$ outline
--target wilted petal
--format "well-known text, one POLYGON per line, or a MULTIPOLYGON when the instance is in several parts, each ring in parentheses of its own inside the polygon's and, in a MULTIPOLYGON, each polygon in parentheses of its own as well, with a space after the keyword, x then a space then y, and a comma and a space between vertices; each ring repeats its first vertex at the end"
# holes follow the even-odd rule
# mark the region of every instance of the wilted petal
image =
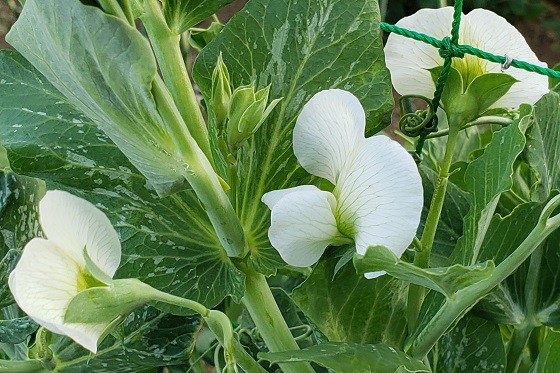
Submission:
POLYGON ((291 265, 299 267, 306 267, 317 262, 327 247, 332 244, 337 244, 348 241, 339 233, 333 211, 336 207, 336 202, 333 194, 312 187, 316 190, 304 190, 294 191, 285 195, 274 204, 271 215, 271 226, 268 233, 271 244, 278 251, 285 262, 291 265))
MULTIPOLYGON (((465 16, 466 27, 464 28, 463 43, 469 44, 485 51, 498 55, 504 55, 540 66, 547 67, 546 63, 540 61, 531 49, 522 34, 504 18, 493 12, 483 9, 475 9, 465 16)), ((504 72, 520 81, 514 84, 507 94, 495 103, 492 107, 499 107, 514 108, 523 103, 535 104, 548 90, 548 80, 546 76, 511 67, 504 72)), ((479 63, 484 64, 486 72, 500 72, 502 65, 478 59, 479 63)))
POLYGON ((364 146, 360 148, 350 167, 341 174, 339 183, 334 191, 338 204, 339 229, 345 234, 354 238, 357 252, 363 255, 369 246, 381 245, 388 248, 400 257, 411 243, 418 227, 423 203, 423 190, 420 176, 413 159, 402 146, 385 136, 375 136, 366 140, 364 146))
POLYGON ((68 336, 92 352, 96 352, 98 340, 107 325, 97 324, 86 325, 80 324, 64 324, 64 318, 69 301, 80 291, 79 287, 83 277, 82 270, 77 262, 67 255, 65 251, 59 248, 52 242, 39 238, 35 238, 27 244, 16 267, 10 275, 9 286, 15 300, 22 310, 38 323, 53 332, 68 336))
POLYGON ((90 203, 69 193, 61 191, 48 191, 39 204, 39 216, 42 229, 48 239, 54 243, 84 268, 85 264, 83 257, 83 250, 86 246, 88 254, 101 270, 105 272, 108 276, 112 277, 119 265, 121 257, 121 246, 116 232, 107 217, 98 209, 90 203))
POLYGON ((359 141, 363 140, 365 128, 365 113, 358 99, 351 92, 335 89, 318 92, 304 107, 297 120, 293 134, 293 142, 294 152, 300 164, 311 174, 327 179, 335 185, 339 174, 359 141))

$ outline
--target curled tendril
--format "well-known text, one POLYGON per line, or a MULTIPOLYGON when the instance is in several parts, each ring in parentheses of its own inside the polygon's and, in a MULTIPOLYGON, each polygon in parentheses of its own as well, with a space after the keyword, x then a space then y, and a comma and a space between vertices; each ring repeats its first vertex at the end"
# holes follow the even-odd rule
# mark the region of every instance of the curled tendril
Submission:
POLYGON ((437 130, 438 120, 432 101, 423 96, 417 95, 405 95, 400 98, 399 102, 401 117, 399 121, 399 129, 406 135, 412 137, 416 137, 429 134, 437 130), (419 99, 427 103, 427 109, 406 113, 405 101, 413 98, 419 99))

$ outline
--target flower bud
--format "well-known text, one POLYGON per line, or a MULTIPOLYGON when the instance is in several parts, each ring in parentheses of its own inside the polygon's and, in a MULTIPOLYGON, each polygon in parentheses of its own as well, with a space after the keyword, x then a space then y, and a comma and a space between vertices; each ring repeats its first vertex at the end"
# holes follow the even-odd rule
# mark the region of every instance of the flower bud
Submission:
POLYGON ((240 146, 240 144, 254 134, 270 114, 280 99, 273 100, 267 107, 270 85, 256 92, 253 86, 244 86, 235 89, 232 97, 230 109, 228 116, 227 137, 228 145, 233 152, 240 146))
POLYGON ((222 127, 226 120, 230 106, 230 102, 232 94, 231 90, 229 73, 226 66, 223 61, 221 54, 220 54, 215 68, 212 75, 212 98, 211 96, 212 105, 216 118, 218 128, 222 127))

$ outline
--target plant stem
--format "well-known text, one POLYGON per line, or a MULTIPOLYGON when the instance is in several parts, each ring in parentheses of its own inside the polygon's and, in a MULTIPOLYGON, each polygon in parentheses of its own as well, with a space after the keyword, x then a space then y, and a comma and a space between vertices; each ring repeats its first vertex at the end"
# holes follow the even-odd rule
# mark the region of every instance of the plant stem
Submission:
POLYGON ((531 334, 534 329, 534 325, 530 324, 523 324, 520 328, 515 328, 511 339, 509 342, 507 352, 507 360, 506 373, 516 373, 518 370, 523 357, 523 352, 531 334))
POLYGON ((145 13, 142 19, 153 47, 163 78, 184 121, 187 125, 192 136, 212 165, 213 161, 206 124, 198 103, 180 48, 181 35, 174 32, 169 28, 163 15, 158 0, 144 1, 145 7, 145 13))
POLYGON ((206 320, 207 324, 218 339, 218 340, 225 349, 228 345, 228 339, 232 339, 232 351, 236 361, 246 372, 266 373, 266 370, 252 358, 239 342, 233 336, 233 334, 231 322, 227 316, 219 311, 210 310, 201 304, 191 300, 179 297, 152 288, 153 290, 153 300, 162 302, 184 308, 192 310, 201 315, 206 320))
POLYGON ((152 92, 159 112, 167 126, 168 131, 177 147, 184 164, 179 171, 190 184, 203 204, 222 245, 230 257, 243 257, 249 252, 244 232, 240 222, 230 201, 222 187, 220 181, 211 164, 189 132, 175 106, 161 78, 157 77, 154 81, 152 92))
MULTIPOLYGON (((294 350, 298 350, 299 348, 278 307, 264 276, 250 268, 243 268, 246 275, 246 291, 242 301, 250 314, 262 337, 271 352, 277 352, 294 350)), ((286 373, 310 373, 314 372, 309 363, 300 362, 296 363, 287 363, 279 364, 282 371, 286 373)))
POLYGON ((540 270, 543 254, 543 247, 539 246, 531 255, 525 286, 525 307, 526 313, 524 322, 520 325, 515 327, 512 337, 508 345, 506 373, 517 373, 523 357, 523 351, 526 346, 530 336, 537 324, 535 318, 535 311, 538 302, 537 295, 540 270))
MULTIPOLYGON (((420 268, 424 268, 428 267, 433 244, 445 198, 449 176, 449 172, 453 157, 461 124, 449 122, 450 131, 446 146, 444 158, 441 165, 435 187, 430 207, 420 242, 421 251, 416 252, 414 260, 414 264, 420 268)), ((416 323, 418 316, 426 291, 424 287, 410 283, 408 298, 407 309, 407 317, 409 333, 411 333, 416 323)))
POLYGON ((448 298, 443 306, 427 324, 414 340, 408 352, 415 358, 423 358, 452 324, 469 308, 490 292, 516 270, 541 244, 551 233, 560 227, 560 215, 549 217, 560 204, 560 196, 556 196, 547 205, 541 215, 539 222, 527 237, 516 250, 496 267, 492 275, 488 278, 458 291, 453 297, 448 298))

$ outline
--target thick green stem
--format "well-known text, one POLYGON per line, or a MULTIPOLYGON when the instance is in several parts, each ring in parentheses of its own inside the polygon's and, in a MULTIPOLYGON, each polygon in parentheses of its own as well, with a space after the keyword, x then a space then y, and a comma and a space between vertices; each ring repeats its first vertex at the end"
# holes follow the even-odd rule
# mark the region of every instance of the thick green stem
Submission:
MULTIPOLYGON (((278 307, 264 276, 249 268, 243 268, 246 275, 246 291, 242 301, 250 314, 263 339, 271 352, 277 352, 294 350, 298 350, 299 348, 278 307)), ((287 363, 279 364, 283 372, 288 373, 312 373, 314 371, 308 363, 299 362, 297 363, 287 363)))
POLYGON ((244 257, 248 251, 248 247, 243 229, 231 203, 222 187, 219 179, 208 159, 190 134, 175 106, 165 86, 159 77, 155 78, 152 92, 159 111, 174 142, 180 146, 177 156, 181 158, 184 164, 179 171, 190 184, 203 204, 222 245, 230 257, 244 257))
POLYGON ((180 48, 181 35, 174 32, 169 28, 162 13, 158 0, 145 0, 144 5, 145 14, 142 18, 153 47, 161 72, 180 114, 187 126, 192 136, 208 159, 213 163, 207 127, 198 103, 180 48))
POLYGON ((526 312, 524 322, 520 325, 515 327, 512 337, 508 345, 506 373, 517 373, 523 357, 523 352, 526 346, 530 336, 537 324, 535 317, 535 312, 538 301, 538 291, 539 277, 543 254, 543 247, 541 246, 531 254, 527 278, 525 285, 525 308, 526 312))
POLYGON ((175 296, 152 288, 153 294, 153 301, 157 301, 192 310, 201 315, 205 320, 212 331, 216 336, 224 349, 231 348, 235 361, 247 372, 266 373, 266 370, 255 361, 243 347, 234 337, 231 322, 227 316, 219 311, 208 309, 200 303, 187 299, 175 296))
POLYGON ((457 292, 454 296, 447 299, 445 304, 427 324, 414 340, 408 352, 414 357, 423 358, 452 324, 469 308, 490 292, 516 270, 542 243, 551 233, 560 227, 560 216, 549 217, 560 204, 560 196, 557 196, 546 206, 537 225, 518 248, 495 268, 492 276, 457 292))
POLYGON ((525 348, 531 334, 534 329, 534 325, 530 324, 526 324, 518 328, 516 327, 514 331, 511 339, 508 344, 507 359, 506 373, 516 373, 518 370, 523 357, 523 351, 525 348))
MULTIPOLYGON (((449 172, 453 157, 459 131, 461 127, 459 123, 450 123, 450 131, 446 146, 445 154, 439 172, 424 229, 420 242, 421 251, 416 252, 414 260, 414 264, 420 268, 424 268, 428 267, 433 244, 445 198, 449 176, 449 172)), ((412 283, 409 288, 407 311, 407 317, 409 332, 412 332, 417 320, 418 316, 426 291, 424 287, 412 283)))

